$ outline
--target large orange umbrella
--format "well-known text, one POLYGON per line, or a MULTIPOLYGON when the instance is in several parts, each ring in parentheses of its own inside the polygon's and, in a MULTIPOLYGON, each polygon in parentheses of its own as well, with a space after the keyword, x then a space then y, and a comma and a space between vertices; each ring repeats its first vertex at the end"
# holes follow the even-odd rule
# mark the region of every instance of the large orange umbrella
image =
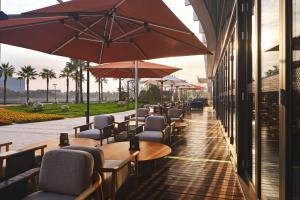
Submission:
MULTIPOLYGON (((12 45, 35 50, 51 54, 86 60, 91 62, 100 63, 134 60, 141 60, 166 57, 192 55, 211 54, 201 42, 169 9, 161 0, 73 0, 64 3, 35 10, 17 15, 10 15, 0 12, 0 43, 12 45)), ((87 116, 89 112, 89 104, 87 104, 87 116)), ((87 91, 89 94, 89 85, 87 91)))
MULTIPOLYGON (((102 64, 97 66, 91 67, 90 66, 89 70, 95 77, 100 78, 135 78, 135 62, 131 61, 126 61, 122 62, 118 62, 102 64)), ((139 61, 137 62, 138 66, 138 78, 161 78, 173 73, 181 69, 182 68, 178 68, 159 64, 148 62, 143 61, 139 61)))
MULTIPOLYGON (((179 70, 180 70, 180 68, 172 67, 164 65, 158 64, 143 61, 139 61, 131 62, 133 61, 129 61, 125 62, 119 62, 103 64, 101 65, 88 68, 88 69, 95 77, 100 78, 135 78, 135 107, 136 115, 137 117, 138 101, 138 78, 161 78, 166 76, 179 70)), ((138 119, 136 116, 136 125, 138 125, 138 119)))
POLYGON ((197 38, 168 8, 161 0, 73 0, 64 3, 16 15, 10 15, 0 14, 0 42, 7 44, 31 49, 47 53, 85 60, 97 63, 101 63, 134 60, 141 60, 175 56, 210 54, 206 47, 197 38))

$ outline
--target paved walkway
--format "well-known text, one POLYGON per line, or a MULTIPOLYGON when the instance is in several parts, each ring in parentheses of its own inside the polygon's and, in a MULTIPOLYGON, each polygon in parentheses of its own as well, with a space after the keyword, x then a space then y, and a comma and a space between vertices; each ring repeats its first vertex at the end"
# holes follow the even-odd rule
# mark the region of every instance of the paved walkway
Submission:
MULTIPOLYGON (((190 121, 190 125, 185 129, 185 133, 181 141, 172 147, 172 154, 156 163, 156 172, 147 176, 141 177, 138 186, 134 188, 134 184, 127 184, 122 187, 118 194, 117 199, 140 200, 152 199, 159 200, 196 199, 215 200, 227 199, 236 200, 245 200, 235 172, 230 160, 226 142, 219 128, 212 109, 207 108, 202 111, 193 112, 190 121)), ((147 166, 145 163, 140 172, 146 170, 147 166)), ((151 163, 149 163, 151 169, 151 163)))
MULTIPOLYGON (((8 142, 9 141, 14 142, 11 148, 12 150, 21 148, 27 145, 49 139, 57 138, 61 132, 67 133, 74 134, 73 127, 80 125, 85 124, 85 117, 81 117, 79 118, 71 118, 60 120, 41 122, 30 123, 24 124, 17 124, 6 126, 0 126, 0 143, 8 142)), ((114 113, 116 121, 120 121, 124 119, 124 116, 128 115, 133 113, 135 111, 125 111, 127 112, 114 113)), ((91 116, 91 121, 93 118, 91 116)))

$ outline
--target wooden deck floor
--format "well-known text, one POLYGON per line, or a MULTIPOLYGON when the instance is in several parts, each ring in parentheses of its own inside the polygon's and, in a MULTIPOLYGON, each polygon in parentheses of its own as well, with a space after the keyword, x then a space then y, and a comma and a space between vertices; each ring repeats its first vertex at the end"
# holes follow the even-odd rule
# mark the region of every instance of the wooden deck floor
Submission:
MULTIPOLYGON (((157 165, 155 173, 150 176, 145 176, 140 178, 138 186, 133 187, 128 184, 121 188, 117 196, 118 199, 160 199, 164 200, 171 199, 244 199, 237 177, 229 160, 228 150, 224 139, 219 129, 213 113, 209 108, 203 111, 193 112, 191 116, 189 127, 186 127, 184 137, 177 144, 172 147, 173 151, 171 155, 159 161, 157 165)), ((146 163, 141 166, 141 170, 147 171, 147 167, 149 167, 150 163, 146 163)))

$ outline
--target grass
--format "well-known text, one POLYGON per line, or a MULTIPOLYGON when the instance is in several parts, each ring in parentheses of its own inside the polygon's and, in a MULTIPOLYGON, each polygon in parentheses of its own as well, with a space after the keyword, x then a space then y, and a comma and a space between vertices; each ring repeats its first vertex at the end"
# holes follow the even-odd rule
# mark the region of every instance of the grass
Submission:
MULTIPOLYGON (((5 107, 5 109, 18 112, 29 113, 51 114, 59 115, 68 118, 81 117, 85 116, 86 106, 86 104, 67 104, 68 105, 69 107, 69 111, 63 111, 61 107, 66 104, 49 104, 45 104, 43 110, 38 112, 33 111, 32 107, 30 106, 24 107, 26 106, 17 106, 5 107)), ((134 109, 134 103, 130 103, 129 106, 125 105, 118 105, 118 104, 114 102, 109 102, 111 103, 94 103, 90 104, 90 115, 96 115, 112 113, 121 112, 134 109)))

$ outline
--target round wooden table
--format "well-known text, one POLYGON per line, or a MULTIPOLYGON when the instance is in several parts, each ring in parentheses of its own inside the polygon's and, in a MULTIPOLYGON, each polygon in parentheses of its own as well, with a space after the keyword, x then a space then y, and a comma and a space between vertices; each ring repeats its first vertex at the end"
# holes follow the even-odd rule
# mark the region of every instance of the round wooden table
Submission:
MULTIPOLYGON (((172 149, 168 146, 160 143, 144 141, 140 141, 140 149, 138 157, 138 161, 147 161, 156 160, 164 157, 168 155, 172 152, 172 149)), ((120 142, 108 144, 105 144, 99 148, 103 150, 105 160, 123 160, 129 157, 135 151, 129 151, 129 142, 127 141, 125 142, 120 142)))

